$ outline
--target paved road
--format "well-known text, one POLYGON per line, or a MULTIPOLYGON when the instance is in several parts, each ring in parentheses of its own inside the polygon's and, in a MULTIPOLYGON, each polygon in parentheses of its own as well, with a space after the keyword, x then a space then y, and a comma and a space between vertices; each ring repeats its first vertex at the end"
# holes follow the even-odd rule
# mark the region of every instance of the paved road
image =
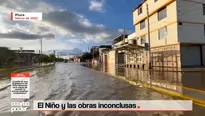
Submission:
MULTIPOLYGON (((31 76, 31 99, 28 100, 32 106, 32 100, 92 100, 149 100, 172 99, 172 97, 166 96, 150 90, 143 88, 134 86, 127 83, 121 80, 116 79, 99 72, 90 69, 82 66, 78 64, 68 63, 57 64, 53 67, 49 67, 42 69, 34 70, 30 72, 31 76)), ((145 113, 147 112, 135 113, 127 112, 123 113, 115 112, 86 112, 88 113, 82 112, 58 112, 54 115, 59 116, 203 116, 205 113, 205 109, 198 106, 194 106, 194 112, 172 112, 166 113, 154 112, 156 113, 151 112, 145 113)), ((9 76, 5 76, 0 78, 0 111, 5 112, 9 111, 10 107, 10 95, 9 76)), ((13 113, 12 116, 22 116, 22 114, 13 113)), ((31 114, 28 112, 27 116, 31 116, 36 114, 31 114)), ((6 115, 4 112, 0 116, 6 115)), ((29 110, 32 111, 32 107, 30 107, 29 110)))

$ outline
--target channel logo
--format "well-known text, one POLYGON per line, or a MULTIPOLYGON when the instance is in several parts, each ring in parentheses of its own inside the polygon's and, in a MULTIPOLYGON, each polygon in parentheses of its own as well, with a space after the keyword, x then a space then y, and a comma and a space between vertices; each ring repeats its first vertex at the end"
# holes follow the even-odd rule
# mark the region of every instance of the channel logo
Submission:
POLYGON ((10 20, 18 20, 23 21, 30 20, 31 21, 42 20, 42 12, 11 12, 10 16, 10 20))
POLYGON ((11 113, 16 112, 22 112, 27 111, 28 108, 30 104, 28 103, 30 102, 11 102, 11 113))

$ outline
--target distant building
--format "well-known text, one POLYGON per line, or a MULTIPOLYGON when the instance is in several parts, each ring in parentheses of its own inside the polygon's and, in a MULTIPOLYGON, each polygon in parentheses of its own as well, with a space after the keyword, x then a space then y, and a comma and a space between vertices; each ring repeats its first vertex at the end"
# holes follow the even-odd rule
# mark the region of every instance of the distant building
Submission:
POLYGON ((77 56, 76 56, 73 58, 74 62, 81 62, 81 57, 77 56))
POLYGON ((18 59, 14 62, 21 65, 31 65, 38 62, 37 59, 40 54, 36 54, 34 50, 12 50, 14 53, 18 55, 18 59))
POLYGON ((90 53, 93 53, 98 51, 99 50, 99 46, 94 46, 90 49, 90 53))

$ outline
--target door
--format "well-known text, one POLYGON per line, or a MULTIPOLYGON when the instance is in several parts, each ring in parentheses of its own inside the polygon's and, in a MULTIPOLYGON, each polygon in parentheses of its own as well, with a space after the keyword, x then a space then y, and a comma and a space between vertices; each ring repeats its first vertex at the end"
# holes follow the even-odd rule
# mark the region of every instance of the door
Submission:
POLYGON ((182 67, 193 66, 201 66, 201 51, 200 46, 181 46, 181 65, 182 67))

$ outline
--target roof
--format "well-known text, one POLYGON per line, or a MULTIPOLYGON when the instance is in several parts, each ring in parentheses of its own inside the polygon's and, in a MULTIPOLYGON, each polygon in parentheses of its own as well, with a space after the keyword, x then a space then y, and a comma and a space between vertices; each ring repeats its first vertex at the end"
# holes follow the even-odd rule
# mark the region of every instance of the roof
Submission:
POLYGON ((99 46, 92 46, 91 49, 99 48, 99 46))
POLYGON ((125 33, 125 38, 123 38, 124 35, 122 34, 120 34, 120 35, 116 37, 113 39, 113 43, 116 43, 123 40, 124 39, 128 37, 128 34, 126 34, 125 33))
POLYGON ((100 45, 99 48, 111 48, 113 46, 109 45, 100 45))
POLYGON ((108 48, 104 49, 103 48, 102 52, 110 51, 110 49, 108 48))
POLYGON ((140 7, 143 3, 147 1, 148 0, 144 0, 135 8, 134 8, 132 12, 133 12, 140 7))
POLYGON ((28 53, 34 53, 36 51, 34 50, 21 50, 23 51, 19 50, 13 50, 11 51, 15 52, 28 53))

